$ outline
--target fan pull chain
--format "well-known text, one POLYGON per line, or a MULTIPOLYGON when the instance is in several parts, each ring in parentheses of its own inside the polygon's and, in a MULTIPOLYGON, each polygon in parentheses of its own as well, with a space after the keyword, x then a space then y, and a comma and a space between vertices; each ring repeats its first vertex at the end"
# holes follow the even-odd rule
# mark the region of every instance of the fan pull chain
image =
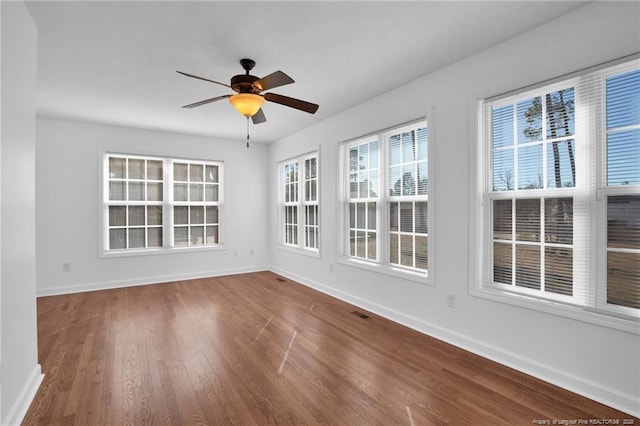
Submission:
POLYGON ((250 142, 249 144, 250 139, 249 132, 249 117, 247 117, 247 140, 246 147, 249 148, 250 146, 250 142))

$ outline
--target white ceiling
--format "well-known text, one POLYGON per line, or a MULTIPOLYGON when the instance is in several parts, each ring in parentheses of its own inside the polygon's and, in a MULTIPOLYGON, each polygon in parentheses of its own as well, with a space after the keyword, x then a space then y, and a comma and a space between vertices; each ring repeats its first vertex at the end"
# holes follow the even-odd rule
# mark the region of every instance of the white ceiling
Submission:
POLYGON ((244 73, 237 61, 245 56, 258 62, 252 73, 260 77, 277 70, 286 71, 297 83, 272 90, 277 93, 310 101, 320 105, 319 111, 313 115, 268 102, 263 108, 268 121, 251 128, 252 142, 272 142, 328 117, 584 5, 584 2, 524 2, 429 2, 425 1, 393 2, 281 2, 211 1, 189 2, 138 1, 132 2, 87 2, 27 1, 38 30, 38 84, 37 107, 39 115, 209 136, 224 139, 243 139, 246 131, 245 120, 225 100, 193 109, 182 109, 182 105, 232 92, 225 87, 179 75, 174 71, 179 70, 228 84, 231 75, 244 73))

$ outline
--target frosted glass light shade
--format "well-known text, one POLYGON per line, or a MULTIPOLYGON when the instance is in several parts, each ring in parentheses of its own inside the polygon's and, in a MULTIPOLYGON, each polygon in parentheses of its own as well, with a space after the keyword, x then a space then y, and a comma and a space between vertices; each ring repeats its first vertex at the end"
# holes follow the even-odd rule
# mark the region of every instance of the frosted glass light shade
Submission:
POLYGON ((260 95, 248 93, 240 93, 229 97, 229 101, 239 113, 246 117, 250 117, 256 114, 265 102, 264 98, 260 95))

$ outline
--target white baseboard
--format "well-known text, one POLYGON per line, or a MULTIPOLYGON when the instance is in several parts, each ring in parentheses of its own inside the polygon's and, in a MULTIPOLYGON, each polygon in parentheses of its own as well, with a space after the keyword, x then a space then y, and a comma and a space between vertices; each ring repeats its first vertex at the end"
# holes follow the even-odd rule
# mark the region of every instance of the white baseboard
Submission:
POLYGON ((37 364, 28 379, 18 396, 16 401, 2 422, 2 426, 19 426, 27 412, 44 378, 40 364, 37 364))
POLYGON ((478 355, 527 374, 547 382, 637 417, 640 417, 640 404, 633 396, 557 369, 553 367, 497 347, 445 328, 428 323, 423 320, 369 301, 358 296, 329 287, 316 281, 272 266, 271 271, 336 298, 365 309, 390 320, 478 355))
POLYGON ((204 271, 191 273, 135 278, 128 280, 109 281, 52 288, 40 289, 35 290, 37 297, 49 296, 94 291, 137 286, 143 285, 164 283, 168 282, 221 276, 264 271, 269 270, 268 266, 257 266, 237 268, 221 269, 210 271, 204 271))

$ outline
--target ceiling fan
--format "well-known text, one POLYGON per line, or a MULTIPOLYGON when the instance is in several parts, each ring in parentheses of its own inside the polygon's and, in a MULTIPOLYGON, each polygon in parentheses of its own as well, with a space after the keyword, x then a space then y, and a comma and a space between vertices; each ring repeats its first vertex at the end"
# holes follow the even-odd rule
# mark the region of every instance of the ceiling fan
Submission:
POLYGON ((192 108, 204 105, 227 98, 237 111, 248 119, 251 118, 254 124, 259 124, 265 122, 266 118, 262 109, 265 100, 276 103, 313 114, 317 111, 319 105, 274 93, 261 93, 267 90, 293 83, 295 81, 282 71, 277 71, 264 77, 259 78, 250 74, 256 63, 250 59, 240 59, 240 64, 246 73, 233 76, 230 81, 230 85, 180 71, 177 72, 188 77, 199 79, 227 87, 234 90, 236 94, 219 96, 182 106, 185 108, 192 108))

